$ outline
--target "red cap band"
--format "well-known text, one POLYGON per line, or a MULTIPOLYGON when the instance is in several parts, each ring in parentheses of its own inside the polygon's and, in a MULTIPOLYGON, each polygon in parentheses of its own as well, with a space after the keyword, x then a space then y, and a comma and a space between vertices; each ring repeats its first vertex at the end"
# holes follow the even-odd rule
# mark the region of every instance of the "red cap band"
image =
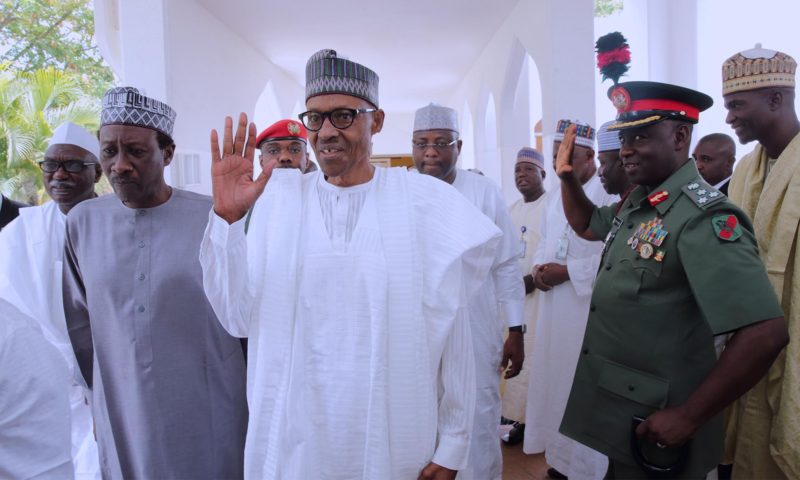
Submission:
POLYGON ((627 110, 628 112, 635 111, 646 111, 653 110, 672 111, 679 112, 683 115, 694 120, 699 120, 699 109, 688 104, 672 100, 658 99, 643 99, 639 100, 633 100, 627 110))

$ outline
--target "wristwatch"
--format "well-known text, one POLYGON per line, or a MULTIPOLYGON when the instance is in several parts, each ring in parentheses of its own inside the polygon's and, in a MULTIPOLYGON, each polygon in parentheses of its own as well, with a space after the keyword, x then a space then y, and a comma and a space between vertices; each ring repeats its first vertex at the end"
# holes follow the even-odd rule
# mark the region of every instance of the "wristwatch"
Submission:
POLYGON ((525 324, 522 325, 509 327, 508 331, 511 332, 520 332, 524 334, 525 334, 527 329, 525 324))

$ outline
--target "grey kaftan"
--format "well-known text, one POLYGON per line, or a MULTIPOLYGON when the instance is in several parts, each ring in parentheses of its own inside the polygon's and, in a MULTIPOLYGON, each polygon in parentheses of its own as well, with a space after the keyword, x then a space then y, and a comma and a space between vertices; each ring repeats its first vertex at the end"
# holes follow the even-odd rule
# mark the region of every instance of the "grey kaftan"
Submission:
POLYGON ((244 357, 239 340, 224 332, 203 292, 201 267, 197 256, 212 203, 209 197, 174 189, 170 199, 162 205, 147 209, 128 209, 114 194, 83 202, 71 210, 67 218, 64 272, 64 305, 69 335, 82 373, 91 390, 103 478, 238 478, 242 476, 244 443, 247 419, 244 357))

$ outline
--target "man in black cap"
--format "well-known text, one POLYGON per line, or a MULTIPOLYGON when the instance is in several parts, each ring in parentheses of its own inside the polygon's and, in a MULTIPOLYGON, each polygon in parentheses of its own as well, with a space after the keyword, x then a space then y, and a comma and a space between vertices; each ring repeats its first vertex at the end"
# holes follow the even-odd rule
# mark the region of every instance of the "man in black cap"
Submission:
POLYGON ((633 183, 638 185, 621 204, 597 208, 585 196, 569 162, 575 132, 569 131, 558 153, 556 172, 562 182, 562 202, 571 227, 585 239, 606 241, 593 295, 586 332, 561 432, 610 457, 609 478, 703 478, 721 459, 722 423, 719 412, 759 380, 788 341, 787 327, 758 253, 749 218, 723 195, 703 181, 689 155, 692 126, 713 101, 707 95, 682 87, 652 82, 627 82, 612 88, 609 95, 618 110, 617 123, 610 128, 620 131, 622 165, 633 183), (713 334, 734 333, 720 359, 716 361, 713 334))

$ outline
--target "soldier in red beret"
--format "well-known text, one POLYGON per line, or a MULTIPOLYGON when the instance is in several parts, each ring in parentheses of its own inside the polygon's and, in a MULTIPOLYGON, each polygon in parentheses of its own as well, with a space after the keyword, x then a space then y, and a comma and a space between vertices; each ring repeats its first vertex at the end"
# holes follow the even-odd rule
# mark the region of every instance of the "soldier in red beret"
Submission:
POLYGON ((273 124, 261 132, 256 139, 256 147, 260 150, 259 161, 261 166, 273 159, 277 161, 276 168, 296 168, 305 173, 309 166, 307 146, 307 130, 299 121, 284 119, 273 124))

